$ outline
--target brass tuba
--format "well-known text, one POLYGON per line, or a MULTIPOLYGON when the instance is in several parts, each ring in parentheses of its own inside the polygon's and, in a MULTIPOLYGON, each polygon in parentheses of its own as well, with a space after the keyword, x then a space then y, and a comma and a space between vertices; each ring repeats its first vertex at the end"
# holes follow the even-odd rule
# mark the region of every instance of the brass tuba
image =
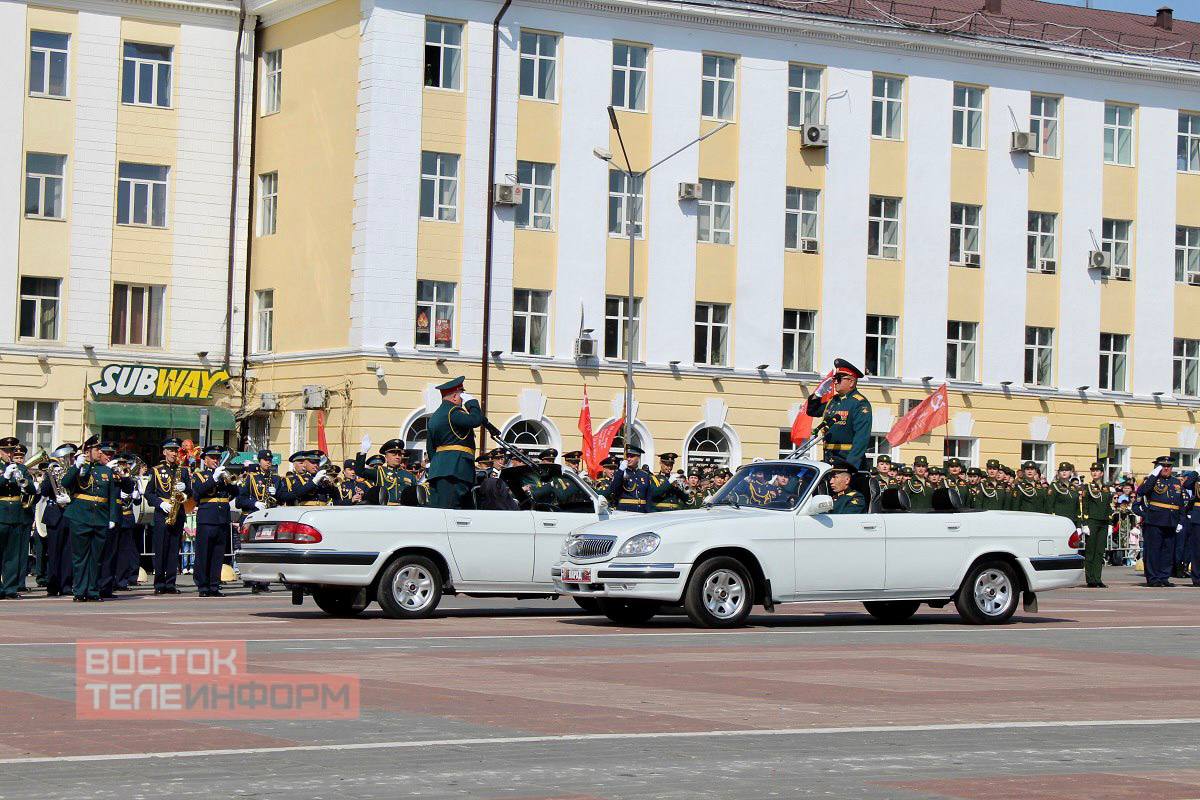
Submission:
POLYGON ((59 446, 48 455, 50 460, 45 471, 50 481, 55 497, 55 501, 60 505, 66 505, 70 498, 61 483, 61 478, 78 452, 78 447, 70 443, 59 446))

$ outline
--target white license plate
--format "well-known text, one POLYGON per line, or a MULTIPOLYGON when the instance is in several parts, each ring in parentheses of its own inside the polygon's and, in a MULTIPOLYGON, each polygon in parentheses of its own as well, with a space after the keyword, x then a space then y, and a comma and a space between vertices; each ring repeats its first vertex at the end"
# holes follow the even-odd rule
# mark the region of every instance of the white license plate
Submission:
POLYGON ((563 568, 562 579, 565 582, 578 583, 587 583, 591 582, 591 570, 583 568, 563 568))
POLYGON ((275 537, 275 525, 269 525, 267 526, 259 526, 254 529, 254 541, 273 541, 275 537))

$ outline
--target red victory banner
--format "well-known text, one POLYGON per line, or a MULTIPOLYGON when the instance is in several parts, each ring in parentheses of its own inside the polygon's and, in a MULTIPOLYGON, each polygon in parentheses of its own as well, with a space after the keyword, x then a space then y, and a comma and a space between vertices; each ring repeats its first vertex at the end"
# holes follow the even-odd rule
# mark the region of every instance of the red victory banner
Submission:
MULTIPOLYGON (((791 430, 790 439, 794 445, 799 446, 812 437, 813 419, 806 412, 806 407, 802 406, 795 418, 791 430)), ((834 396, 833 381, 834 370, 831 370, 820 383, 814 393, 822 403, 828 402, 834 396)))
POLYGON ((589 474, 594 478, 599 472, 599 464, 595 454, 590 407, 586 384, 583 388, 583 399, 577 425, 582 437, 582 461, 589 474))
POLYGON ((622 433, 624 422, 624 416, 603 425, 595 434, 593 444, 594 450, 598 462, 606 458, 616 437, 622 433))
POLYGON ((944 384, 932 394, 894 424, 886 438, 894 448, 926 434, 938 427, 948 423, 948 399, 947 386, 944 384))

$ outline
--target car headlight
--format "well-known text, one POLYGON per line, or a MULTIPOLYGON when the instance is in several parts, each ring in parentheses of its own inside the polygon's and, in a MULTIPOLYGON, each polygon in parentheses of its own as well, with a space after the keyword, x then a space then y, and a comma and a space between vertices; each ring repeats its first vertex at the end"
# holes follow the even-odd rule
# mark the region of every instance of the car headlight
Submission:
POLYGON ((657 534, 648 532, 636 535, 625 542, 621 547, 617 556, 643 556, 653 553, 659 546, 661 539, 657 534))
POLYGON ((568 545, 572 538, 573 537, 569 536, 564 538, 561 546, 559 556, 565 558, 568 552, 568 545))

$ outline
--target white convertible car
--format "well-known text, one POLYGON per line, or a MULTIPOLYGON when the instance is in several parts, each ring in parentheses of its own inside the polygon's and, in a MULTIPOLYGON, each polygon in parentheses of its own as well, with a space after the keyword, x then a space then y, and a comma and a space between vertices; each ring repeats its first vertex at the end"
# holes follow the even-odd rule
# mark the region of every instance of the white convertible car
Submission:
POLYGON ((682 607, 694 623, 710 628, 742 625, 756 604, 771 610, 776 602, 861 601, 872 616, 889 623, 909 619, 923 602, 939 609, 952 601, 963 620, 977 625, 1007 622, 1022 598, 1027 610, 1036 611, 1036 592, 1075 585, 1082 580, 1083 558, 1074 551, 1083 546, 1072 522, 1056 516, 1010 511, 981 511, 962 508, 957 490, 941 489, 932 494, 932 512, 908 512, 908 500, 901 490, 861 486, 871 496, 866 514, 830 514, 833 504, 827 485, 827 464, 799 459, 759 462, 742 468, 703 510, 629 516, 597 523, 568 537, 553 571, 556 588, 576 598, 597 600, 603 613, 618 623, 644 622, 666 607, 682 607))
MULTIPOLYGON (((559 494, 550 505, 524 500, 521 510, 447 510, 417 506, 411 492, 402 506, 298 507, 275 508, 250 514, 243 523, 237 560, 242 579, 250 581, 280 581, 292 589, 295 604, 310 594, 321 609, 336 616, 354 616, 376 600, 386 615, 396 618, 420 618, 433 613, 444 593, 532 598, 558 597, 551 575, 566 535, 611 516, 606 502, 569 471, 552 465, 537 468, 545 481, 562 476, 573 490, 559 494)), ((531 470, 524 466, 507 469, 502 475, 516 497, 526 497, 520 486, 531 470)), ((598 604, 583 597, 577 603, 593 611, 598 604)))

